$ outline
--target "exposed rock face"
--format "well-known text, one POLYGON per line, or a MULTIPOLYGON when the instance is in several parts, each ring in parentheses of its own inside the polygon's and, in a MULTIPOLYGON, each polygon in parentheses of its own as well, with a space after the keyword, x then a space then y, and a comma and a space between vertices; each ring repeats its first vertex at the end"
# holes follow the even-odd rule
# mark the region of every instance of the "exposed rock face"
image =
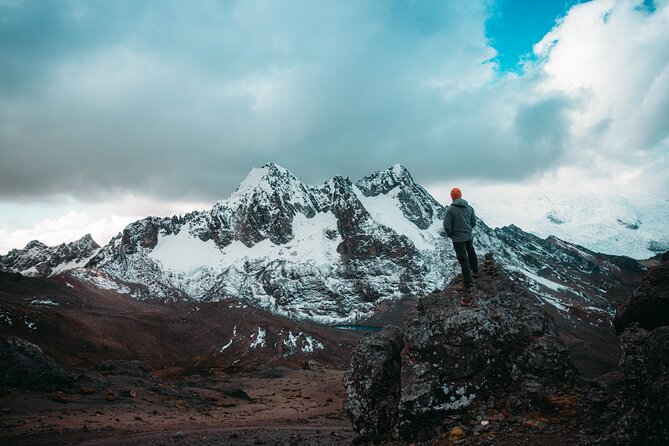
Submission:
POLYGON ((52 389, 72 386, 74 380, 74 376, 46 354, 36 345, 24 339, 15 337, 1 337, 0 342, 0 379, 0 386, 29 388, 52 389))
POLYGON ((634 293, 615 318, 617 330, 624 330, 620 336, 622 355, 620 366, 624 377, 616 381, 606 391, 609 410, 604 415, 605 434, 598 436, 597 441, 611 445, 666 445, 669 438, 669 357, 669 320, 667 313, 669 302, 669 253, 665 253, 659 266, 651 269, 639 288, 634 293))
POLYGON ((347 397, 344 408, 352 420, 355 429, 363 440, 389 440, 397 436, 398 416, 398 406, 401 392, 400 385, 400 354, 403 347, 403 333, 398 327, 388 326, 375 335, 364 337, 352 353, 351 364, 344 377, 344 384, 347 389, 347 397))
POLYGON ((611 444, 627 444, 666 445, 669 435, 669 326, 659 327, 649 332, 633 324, 621 336, 621 345, 623 352, 621 364, 625 379, 623 388, 617 399, 619 407, 618 412, 621 416, 614 423, 614 433, 611 437, 611 444))
POLYGON ((400 209, 405 217, 419 228, 423 230, 428 229, 433 222, 433 217, 443 218, 443 207, 421 186, 415 183, 407 169, 400 165, 395 165, 390 170, 376 172, 358 181, 355 185, 367 196, 374 197, 380 194, 387 194, 397 188, 397 194, 400 205, 400 209))
POLYGON ((346 381, 348 399, 345 406, 360 434, 369 435, 393 420, 396 424, 382 432, 392 432, 400 439, 411 440, 431 438, 436 435, 445 416, 468 406, 475 401, 486 401, 489 397, 514 395, 512 411, 519 413, 538 407, 555 388, 573 381, 578 375, 550 317, 544 314, 536 298, 521 286, 509 279, 507 274, 488 256, 474 290, 470 294, 476 304, 466 308, 459 304, 461 294, 452 286, 442 292, 424 296, 406 316, 402 351, 398 353, 399 335, 393 330, 372 336, 356 347, 346 381), (386 397, 379 396, 375 390, 365 391, 361 389, 389 389, 386 397), (381 406, 383 411, 362 409, 381 406), (394 391, 399 384, 399 402, 394 391), (395 408, 397 413, 389 413, 389 408, 395 408))
POLYGON ((408 295, 420 295, 445 283, 453 275, 454 255, 448 242, 440 233, 439 220, 444 208, 416 183, 406 169, 398 165, 364 178, 356 183, 337 175, 320 186, 306 185, 284 168, 270 163, 252 171, 227 200, 218 201, 210 211, 194 212, 178 218, 147 218, 129 225, 88 263, 88 269, 100 272, 132 289, 132 295, 140 299, 216 301, 229 296, 238 297, 283 316, 326 323, 352 322, 372 316, 379 302, 408 295), (195 259, 186 265, 182 258, 195 259))
POLYGON ((669 325, 669 251, 663 255, 661 264, 649 271, 639 287, 632 295, 629 300, 621 306, 615 316, 614 323, 616 329, 619 333, 636 321, 641 329, 652 330, 658 327, 669 325))

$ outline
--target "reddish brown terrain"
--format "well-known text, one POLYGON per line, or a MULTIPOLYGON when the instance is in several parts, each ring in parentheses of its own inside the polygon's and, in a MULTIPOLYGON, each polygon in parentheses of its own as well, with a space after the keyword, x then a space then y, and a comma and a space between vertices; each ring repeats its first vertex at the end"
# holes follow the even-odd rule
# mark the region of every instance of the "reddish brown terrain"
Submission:
POLYGON ((220 373, 209 376, 184 376, 167 380, 156 380, 153 376, 103 375, 108 383, 105 390, 79 389, 73 392, 53 391, 10 392, 2 398, 2 408, 0 444, 16 445, 65 444, 100 445, 175 444, 301 444, 350 444, 354 437, 350 424, 342 413, 343 389, 341 383, 343 371, 329 369, 307 370, 292 370, 279 368, 256 372, 242 372, 231 375, 220 373))
POLYGON ((359 333, 286 320, 229 298, 219 303, 199 304, 183 302, 170 305, 143 302, 73 280, 35 279, 0 272, 0 325, 3 343, 0 397, 0 444, 166 444, 349 444, 355 437, 343 412, 342 376, 359 333), (258 341, 259 327, 265 336, 258 341))

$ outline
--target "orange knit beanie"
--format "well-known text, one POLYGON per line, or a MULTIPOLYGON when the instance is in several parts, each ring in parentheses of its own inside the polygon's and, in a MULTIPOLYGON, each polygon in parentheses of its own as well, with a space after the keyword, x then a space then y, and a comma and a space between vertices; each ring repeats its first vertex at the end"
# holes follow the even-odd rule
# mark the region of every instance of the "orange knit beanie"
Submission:
POLYGON ((462 193, 460 189, 456 187, 457 188, 453 188, 450 193, 452 199, 454 200, 462 197, 462 193))

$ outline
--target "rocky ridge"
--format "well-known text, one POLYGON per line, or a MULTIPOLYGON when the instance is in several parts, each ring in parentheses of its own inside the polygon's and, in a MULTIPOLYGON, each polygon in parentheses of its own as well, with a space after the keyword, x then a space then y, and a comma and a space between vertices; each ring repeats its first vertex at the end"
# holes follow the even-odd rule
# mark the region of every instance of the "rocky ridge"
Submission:
POLYGON ((647 330, 638 326, 653 311, 640 296, 666 296, 669 281, 662 279, 669 267, 669 252, 660 266, 651 269, 639 288, 622 308, 623 314, 633 315, 619 337, 622 353, 619 370, 589 381, 578 374, 557 333, 553 320, 533 300, 530 292, 510 278, 514 273, 504 269, 488 258, 472 293, 473 306, 459 305, 463 292, 457 290, 459 279, 443 291, 422 297, 415 309, 406 315, 404 330, 392 326, 363 338, 353 352, 351 363, 344 380, 347 396, 345 408, 362 442, 397 444, 518 444, 573 445, 664 445, 669 437, 669 412, 666 403, 669 399, 669 319, 656 319, 657 327, 647 330))
POLYGON ((540 407, 562 388, 574 383, 578 375, 550 317, 545 314, 532 294, 510 279, 489 256, 483 267, 472 296, 475 305, 463 308, 459 303, 460 295, 453 287, 422 297, 415 308, 406 315, 403 331, 393 326, 362 341, 353 352, 351 365, 343 381, 347 389, 345 408, 361 438, 368 440, 426 440, 442 433, 442 422, 449 415, 483 402, 499 404, 511 413, 521 414, 540 407), (378 389, 389 389, 384 396, 378 389))
POLYGON ((12 272, 34 277, 48 277, 78 267, 82 267, 99 251, 100 247, 92 238, 90 234, 86 234, 79 240, 50 247, 36 240, 29 242, 24 249, 13 249, 4 256, 0 256, 0 271, 12 272))

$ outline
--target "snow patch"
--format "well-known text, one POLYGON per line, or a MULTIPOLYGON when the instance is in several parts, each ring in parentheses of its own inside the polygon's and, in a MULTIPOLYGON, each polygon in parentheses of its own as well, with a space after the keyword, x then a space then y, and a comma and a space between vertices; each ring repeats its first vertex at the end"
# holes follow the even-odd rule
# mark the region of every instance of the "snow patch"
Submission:
POLYGON ((13 321, 10 316, 11 316, 11 314, 3 311, 0 311, 0 322, 4 322, 7 325, 12 326, 14 325, 13 321))
POLYGON ((220 348, 219 353, 221 353, 225 350, 231 346, 236 336, 236 332, 237 326, 235 325, 233 329, 233 333, 232 336, 227 344, 220 348))
POLYGON ((74 260, 67 262, 62 263, 56 266, 49 275, 50 278, 65 271, 68 271, 77 268, 81 268, 85 266, 90 260, 98 254, 101 249, 100 247, 92 252, 92 254, 86 257, 79 260, 74 260))
POLYGON ((400 235, 404 235, 409 238, 417 249, 422 250, 436 250, 434 239, 440 235, 436 231, 439 226, 434 224, 426 230, 421 230, 412 222, 406 218, 402 212, 398 196, 397 196, 401 189, 397 187, 391 190, 386 194, 382 194, 372 197, 365 196, 359 188, 354 186, 354 191, 357 197, 371 216, 374 221, 393 230, 400 235))
MULTIPOLYGON (((287 337, 283 339, 283 344, 289 352, 283 354, 286 356, 296 353, 298 349, 304 353, 313 353, 315 349, 321 350, 325 348, 323 344, 309 335, 301 332, 294 334, 289 330, 287 337), (300 339, 303 339, 300 345, 300 339)), ((284 332, 282 331, 280 335, 284 332)))
POLYGON ((191 228, 190 223, 182 227, 178 234, 160 235, 155 248, 147 255, 152 259, 158 261, 166 270, 178 273, 188 273, 192 274, 203 268, 207 267, 221 269, 221 264, 223 257, 222 253, 212 239, 205 242, 190 233, 191 228))
POLYGON ((130 294, 130 288, 113 280, 99 270, 79 268, 72 270, 71 274, 75 277, 81 280, 89 283, 101 289, 112 290, 122 294, 130 294))
POLYGON ((31 306, 32 305, 43 306, 60 306, 60 304, 51 300, 52 299, 41 298, 37 298, 39 299, 34 299, 30 301, 31 306))
POLYGON ((323 344, 315 339, 308 335, 306 335, 302 345, 301 350, 305 353, 313 353, 315 349, 317 349, 321 350, 325 348, 323 344))
POLYGON ((254 349, 258 347, 265 347, 265 342, 266 332, 264 328, 258 327, 258 329, 257 333, 258 334, 254 333, 250 336, 255 337, 255 338, 249 347, 254 349))
POLYGON ((324 212, 315 214, 311 219, 298 212, 294 217, 292 224, 294 238, 284 245, 277 245, 266 239, 250 247, 239 241, 234 241, 223 249, 222 265, 227 266, 239 265, 249 260, 264 260, 268 262, 279 260, 285 260, 298 263, 307 263, 319 265, 324 264, 330 264, 339 260, 340 256, 336 247, 341 243, 342 239, 337 230, 337 220, 332 212, 324 212), (335 238, 329 238, 327 234, 336 234, 335 238))

